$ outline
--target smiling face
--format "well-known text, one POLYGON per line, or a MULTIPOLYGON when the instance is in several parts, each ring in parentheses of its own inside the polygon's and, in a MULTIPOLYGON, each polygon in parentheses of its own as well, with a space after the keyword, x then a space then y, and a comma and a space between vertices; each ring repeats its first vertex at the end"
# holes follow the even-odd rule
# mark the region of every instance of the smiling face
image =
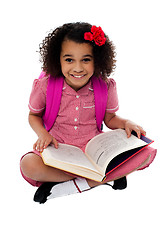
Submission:
POLYGON ((91 76, 93 75, 94 71, 94 62, 92 46, 90 44, 86 43, 77 43, 71 40, 64 40, 62 44, 60 57, 61 69, 66 81, 68 85, 74 89, 76 91, 77 91, 81 88, 87 84, 91 76))

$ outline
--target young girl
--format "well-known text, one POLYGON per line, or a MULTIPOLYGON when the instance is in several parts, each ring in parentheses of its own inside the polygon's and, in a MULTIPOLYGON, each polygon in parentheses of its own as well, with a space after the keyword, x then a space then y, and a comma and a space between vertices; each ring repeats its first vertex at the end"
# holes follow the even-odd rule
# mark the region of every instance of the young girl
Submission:
MULTIPOLYGON (((58 148, 58 143, 62 143, 74 145, 84 150, 87 142, 95 136, 101 133, 100 127, 103 120, 108 128, 113 129, 120 128, 125 129, 127 135, 129 138, 133 129, 140 139, 140 134, 145 134, 143 128, 131 121, 118 117, 115 112, 119 109, 115 80, 108 78, 115 68, 115 49, 112 43, 102 30, 101 27, 92 26, 87 23, 69 23, 57 28, 47 36, 40 46, 40 52, 43 65, 43 71, 38 79, 34 81, 29 103, 29 123, 38 136, 38 139, 33 146, 33 151, 23 156, 21 160, 21 171, 24 178, 31 184, 39 187, 34 196, 35 201, 42 203, 51 198, 84 191, 102 184, 91 180, 74 176, 68 173, 55 168, 44 165, 40 154, 49 144, 53 143, 55 148, 58 148), (100 108, 100 95, 103 97, 102 101, 105 108, 99 121, 98 111, 95 107, 99 104, 97 109, 100 108), (103 94, 100 93, 96 101, 96 89, 99 87, 103 94)), ((126 178, 124 177, 114 181, 113 189, 122 189, 126 187, 126 178)))

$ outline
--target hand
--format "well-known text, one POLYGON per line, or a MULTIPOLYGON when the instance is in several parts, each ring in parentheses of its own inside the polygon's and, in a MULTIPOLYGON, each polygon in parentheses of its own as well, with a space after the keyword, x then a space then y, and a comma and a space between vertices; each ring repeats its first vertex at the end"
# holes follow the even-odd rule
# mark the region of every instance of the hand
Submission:
POLYGON ((128 139, 131 135, 131 132, 134 130, 137 134, 138 138, 142 137, 141 136, 141 134, 146 135, 146 133, 141 126, 140 126, 129 120, 128 119, 125 123, 125 130, 127 134, 128 139))
POLYGON ((49 144, 53 143, 55 148, 58 148, 58 143, 56 139, 46 131, 47 132, 42 133, 39 137, 35 144, 33 145, 33 149, 39 151, 39 152, 43 152, 43 151, 49 144))

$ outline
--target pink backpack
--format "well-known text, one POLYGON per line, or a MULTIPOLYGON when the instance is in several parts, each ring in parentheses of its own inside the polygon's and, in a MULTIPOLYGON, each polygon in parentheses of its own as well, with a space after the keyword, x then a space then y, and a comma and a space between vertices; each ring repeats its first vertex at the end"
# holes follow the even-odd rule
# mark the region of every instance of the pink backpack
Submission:
MULTIPOLYGON (((64 78, 63 76, 55 78, 50 75, 48 82, 47 90, 46 103, 46 108, 43 117, 44 124, 47 131, 49 131, 53 125, 56 119, 59 109, 61 100, 64 78)), ((102 78, 97 78, 93 75, 91 79, 93 85, 95 101, 95 109, 97 125, 97 126, 100 132, 101 130, 101 126, 104 118, 107 105, 107 103, 108 91, 106 82, 101 79, 102 78)), ((45 76, 45 72, 41 72, 39 78, 43 78, 45 76)))

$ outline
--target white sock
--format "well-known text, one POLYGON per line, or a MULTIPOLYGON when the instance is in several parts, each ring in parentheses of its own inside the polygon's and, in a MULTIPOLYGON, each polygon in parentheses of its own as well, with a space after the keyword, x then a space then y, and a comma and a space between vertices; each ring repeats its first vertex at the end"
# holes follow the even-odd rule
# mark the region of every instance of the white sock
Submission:
POLYGON ((76 179, 68 181, 61 183, 58 184, 54 186, 51 190, 51 196, 50 194, 47 198, 47 200, 54 198, 68 195, 78 193, 80 193, 86 190, 89 190, 90 188, 90 186, 88 184, 86 179, 84 178, 76 178, 76 179))
POLYGON ((109 181, 111 182, 106 182, 111 186, 115 185, 114 184, 114 181, 109 181))

